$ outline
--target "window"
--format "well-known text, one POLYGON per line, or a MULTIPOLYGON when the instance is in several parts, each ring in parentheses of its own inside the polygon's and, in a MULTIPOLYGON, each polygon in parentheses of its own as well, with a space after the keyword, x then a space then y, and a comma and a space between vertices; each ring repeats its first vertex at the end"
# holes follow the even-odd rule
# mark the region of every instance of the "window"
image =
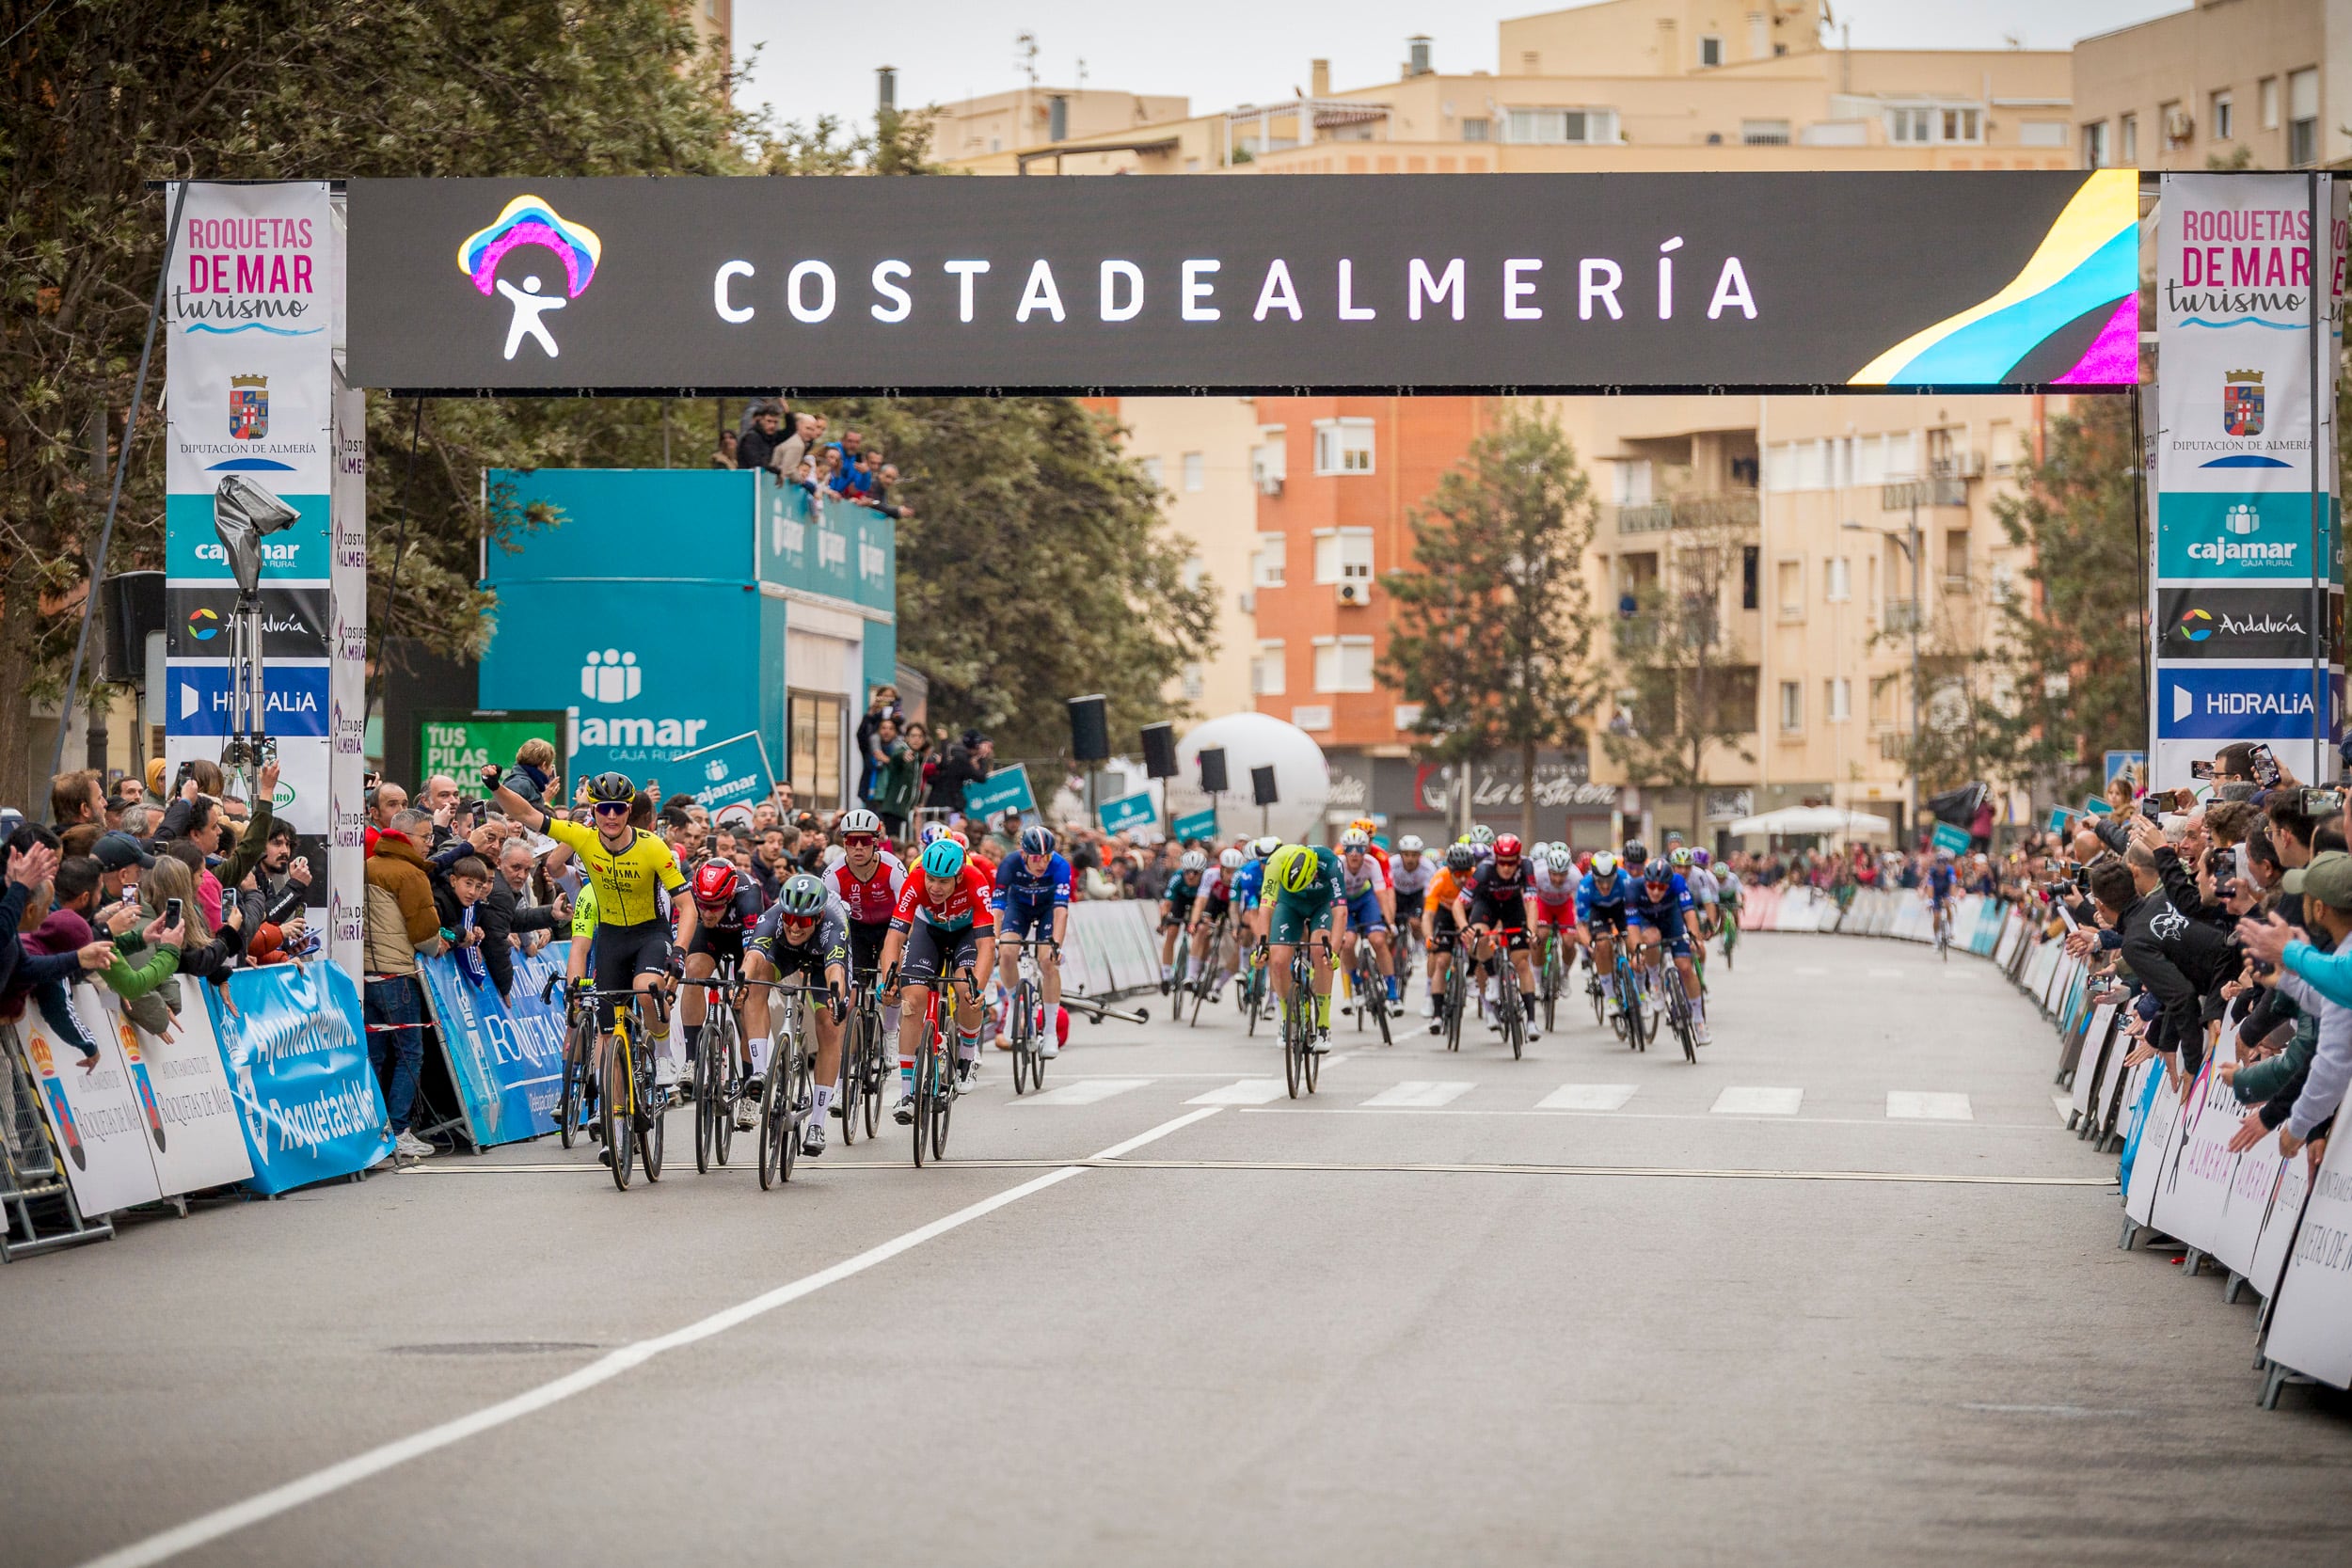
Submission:
POLYGON ((2315 67, 2290 72, 2287 90, 2288 139, 2288 161, 2295 166, 2305 166, 2317 162, 2318 79, 2315 67))
POLYGON ((1532 75, 1540 74, 1540 52, 1530 50, 1521 53, 1521 74, 1532 75))
POLYGON ((1790 144, 1790 122, 1785 119, 1742 119, 1741 124, 1741 141, 1744 146, 1785 146, 1790 144))
POLYGON ((1804 727, 1803 698, 1802 683, 1795 681, 1784 681, 1779 684, 1779 727, 1783 734, 1802 733, 1804 727))
POLYGON ((1835 723, 1848 722, 1851 718, 1851 681, 1844 677, 1835 677, 1824 680, 1824 705, 1826 721, 1835 723))
POLYGON ((1319 584, 1329 584, 1346 580, 1369 580, 1374 570, 1374 535, 1370 528, 1344 528, 1336 530, 1317 530, 1314 536, 1315 581, 1319 584))
POLYGON ((2026 147, 2061 149, 2065 146, 2067 126, 2063 121, 2048 120, 2028 120, 2021 123, 2018 132, 2018 145, 2026 147))
POLYGON ((1287 450, 1280 427, 1271 427, 1263 433, 1270 437, 1251 449, 1250 475, 1252 485, 1270 495, 1279 495, 1286 474, 1287 450))
POLYGON ((843 804, 843 777, 848 724, 846 697, 792 689, 787 691, 788 778, 798 799, 813 811, 839 810, 843 804))
POLYGON ((1145 477, 1154 490, 1164 489, 1164 464, 1159 456, 1147 456, 1138 460, 1145 477))
POLYGON ((1485 142, 1491 139, 1491 122, 1489 118, 1482 117, 1465 117, 1459 121, 1461 139, 1468 142, 1485 142))
POLYGON ((2275 75, 2260 79, 2258 89, 2261 127, 2265 130, 2277 130, 2280 122, 2280 79, 2275 75))
POLYGON ((1741 567, 1741 610, 1756 610, 1759 605, 1760 546, 1743 546, 1741 567))
POLYGON ((1825 561, 1825 600, 1829 602, 1846 602, 1851 598, 1850 562, 1848 558, 1836 557, 1825 561))
POLYGON ((1989 427, 1989 461, 1993 472, 1997 478, 2012 474, 2018 462, 2020 450, 2018 431, 2014 423, 2009 420, 1993 420, 1989 427))
POLYGON ((1926 143, 1931 139, 1931 110, 1922 108, 1896 108, 1889 111, 1887 117, 1889 141, 1897 143, 1926 143))
POLYGON ((2233 97, 2229 90, 2212 92, 2209 99, 2208 135, 2210 139, 2218 141, 2233 139, 2233 97))
POLYGON ((1796 560, 1784 560, 1776 562, 1776 580, 1778 614, 1782 621, 1802 620, 1805 611, 1803 578, 1803 562, 1796 560))
POLYGON ((1181 580, 1186 590, 1198 590, 1208 578, 1206 562, 1198 556, 1187 558, 1181 570, 1181 580))
POLYGON ((1200 492, 1205 488, 1205 465, 1203 452, 1195 451, 1182 454, 1182 481, 1184 490, 1187 492, 1200 492))
POLYGON ((1323 637, 1314 639, 1314 689, 1319 692, 1370 692, 1374 690, 1374 639, 1368 636, 1323 637))
POLYGON ((1947 108, 1942 111, 1942 139, 1947 142, 1975 142, 1979 140, 1979 111, 1974 108, 1947 108))
POLYGON ((1992 603, 1997 606, 2008 605, 2014 591, 2013 568, 2008 562, 1994 562, 1991 567, 1989 593, 1992 603))
POLYGON ((1199 701, 1204 694, 1205 681, 1202 664, 1195 662, 1185 664, 1182 673, 1181 687, 1184 698, 1187 701, 1199 701))
POLYGON ((1295 705, 1291 711, 1291 722, 1297 728, 1312 733, 1327 732, 1332 726, 1332 710, 1329 705, 1295 705))
POLYGON ((1314 470, 1317 475, 1369 474, 1374 471, 1374 420, 1367 419, 1355 418, 1317 420, 1314 426, 1314 470))
POLYGON ((1285 535, 1279 531, 1261 534, 1251 565, 1251 581, 1255 588, 1278 588, 1285 585, 1285 535))
POLYGON ((1285 642, 1280 640, 1261 640, 1251 661, 1251 691, 1258 695, 1282 695, 1285 689, 1285 642))
POLYGON ((2120 162, 2126 166, 2136 166, 2138 159, 2137 118, 2136 114, 2125 114, 2119 118, 2119 149, 2120 162))
POLYGON ((2179 148, 2187 142, 2193 131, 2191 118, 2184 112, 2181 103, 2176 100, 2160 103, 2157 112, 2160 132, 2166 149, 2179 148))
POLYGON ((1612 465, 1614 470, 1614 501, 1621 506, 1648 504, 1653 499, 1653 467, 1648 459, 1618 460, 1612 465))
POLYGON ((1533 144, 1613 144, 1618 140, 1614 109, 1510 108, 1504 123, 1509 142, 1533 144))
POLYGON ((1718 67, 1724 63, 1724 50, 1723 40, 1716 36, 1703 36, 1698 40, 1699 64, 1702 68, 1718 67))
POLYGON ((1969 532, 1963 529, 1947 531, 1946 536, 1944 571, 1947 581, 1964 584, 1969 577, 1969 532))
POLYGON ((1747 13, 1748 43, 1748 56, 1753 59, 1765 58, 1771 54, 1767 18, 1762 11, 1751 11, 1747 13))
POLYGON ((2083 166, 2090 168, 2102 168, 2109 166, 2107 123, 2104 120, 2086 124, 2082 128, 2082 153, 2083 166))

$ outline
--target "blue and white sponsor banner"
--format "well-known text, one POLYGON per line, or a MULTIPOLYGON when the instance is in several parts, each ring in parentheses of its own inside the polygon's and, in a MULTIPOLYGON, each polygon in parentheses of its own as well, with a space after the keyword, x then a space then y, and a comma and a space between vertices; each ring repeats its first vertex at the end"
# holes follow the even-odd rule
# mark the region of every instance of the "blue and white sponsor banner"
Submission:
POLYGON ((1199 839, 1214 839, 1217 832, 1217 812, 1212 808, 1175 818, 1170 828, 1170 835, 1180 841, 1199 839))
POLYGON ((1101 803, 1096 813, 1104 832, 1116 833, 1152 826, 1157 821, 1157 809, 1152 794, 1145 792, 1101 803))
POLYGON ((706 747, 676 754, 668 765, 674 785, 693 794, 699 802, 713 812, 733 804, 755 804, 770 797, 774 778, 763 744, 756 732, 747 732, 706 747))
POLYGON ((962 793, 966 811, 983 820, 993 821, 1009 809, 1027 814, 1037 811, 1034 798, 1025 767, 1015 766, 993 772, 986 778, 962 784, 962 793))
POLYGON ((336 963, 314 962, 260 967, 234 973, 225 988, 200 986, 234 1095, 254 1174, 249 1183, 257 1192, 275 1193, 357 1173, 390 1156, 392 1140, 382 1093, 370 1063, 358 986, 336 963))
POLYGON ((2333 777, 2330 753, 2341 728, 2340 703, 2317 712, 2312 689, 2327 679, 2310 664, 2264 666, 2261 675, 2195 684, 2163 656, 2215 658, 2217 620, 2166 621, 2166 603, 2187 615, 2201 607, 2161 591, 2262 583, 2298 598, 2306 626, 2332 618, 2310 603, 2343 575, 2334 454, 2335 314, 2343 282, 2335 269, 2341 198, 2329 176, 2280 175, 2165 175, 2155 260, 2159 385, 2153 450, 2155 594, 2151 606, 2158 639, 2152 786, 2169 789, 2189 785, 2188 765, 2233 740, 2271 741, 2288 768, 2305 781, 2333 777), (2280 706, 2282 683, 2299 667, 2302 691, 2300 710, 2280 706), (2199 644, 2170 648, 2167 635, 2199 644))
POLYGON ((480 963, 450 953, 419 960, 432 1016, 460 1097, 469 1133, 477 1148, 523 1140, 553 1131, 561 1088, 564 1016, 561 998, 551 1006, 539 1000, 548 977, 564 974, 570 943, 557 942, 535 954, 516 956, 513 994, 502 1001, 480 963))
MULTIPOLYGON (((216 659, 201 662, 175 660, 169 664, 165 698, 167 736, 182 738, 204 737, 214 742, 209 748, 196 747, 187 754, 218 756, 218 739, 228 734, 232 668, 228 662, 216 659)), ((332 708, 330 667, 324 661, 294 663, 272 660, 266 667, 264 709, 269 734, 278 738, 327 736, 332 708)), ((295 821, 298 832, 324 831, 326 801, 317 802, 318 830, 307 826, 308 817, 295 821)))
POLYGON ((169 1196, 246 1180, 254 1172, 239 1126, 238 1114, 208 1011, 193 990, 203 983, 174 975, 165 986, 178 989, 182 1004, 173 1027, 163 1037, 152 1036, 131 1022, 111 991, 93 992, 149 1118, 152 1159, 162 1196, 169 1196))

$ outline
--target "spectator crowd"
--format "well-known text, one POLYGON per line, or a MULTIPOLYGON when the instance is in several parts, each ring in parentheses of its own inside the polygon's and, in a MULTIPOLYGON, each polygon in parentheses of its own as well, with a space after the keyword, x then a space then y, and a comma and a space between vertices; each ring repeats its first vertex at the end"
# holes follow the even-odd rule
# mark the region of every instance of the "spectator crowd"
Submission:
POLYGON ((755 400, 747 404, 736 431, 722 430, 710 459, 712 467, 766 470, 773 483, 796 485, 818 504, 857 504, 896 519, 914 515, 899 497, 900 471, 881 451, 868 444, 861 431, 845 427, 838 438, 829 438, 829 421, 822 414, 790 409, 782 395, 772 400, 755 400))

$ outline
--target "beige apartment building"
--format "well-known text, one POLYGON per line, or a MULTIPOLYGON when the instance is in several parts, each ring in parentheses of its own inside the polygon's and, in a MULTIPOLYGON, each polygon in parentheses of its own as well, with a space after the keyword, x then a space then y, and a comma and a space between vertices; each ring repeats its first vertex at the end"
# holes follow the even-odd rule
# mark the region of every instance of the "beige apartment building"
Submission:
MULTIPOLYGON (((1995 633, 1998 602, 2021 578, 1993 508, 2061 399, 1843 397, 1545 399, 1581 455, 1601 505, 1589 578, 1613 666, 1619 597, 1681 582, 1695 540, 1728 540, 1740 562, 1722 585, 1727 677, 1754 728, 1710 759, 1703 815, 1715 821, 1799 802, 1836 802, 1908 821, 1915 626, 1923 722, 1948 727, 1972 700, 1959 655, 1995 633), (1917 500, 1919 589, 1912 587, 1913 499, 1917 500)), ((960 168, 996 174, 1427 173, 2074 168, 2078 163, 2073 59, 2054 51, 1867 51, 1839 48, 1823 0, 1609 0, 1501 24, 1499 73, 1439 71, 1428 39, 1406 40, 1396 81, 1336 89, 1319 60, 1291 99, 1085 129, 1050 140, 1016 94, 944 106, 937 148, 960 168)), ((1253 690, 1257 705, 1315 732, 1351 800, 1419 832, 1442 792, 1411 759, 1410 711, 1373 673, 1390 613, 1379 578, 1410 563, 1407 515, 1492 412, 1382 409, 1389 399, 1118 400, 1132 451, 1157 463, 1171 519, 1221 592, 1220 654, 1199 673, 1196 712, 1221 713, 1253 690)), ((1624 779, 1597 738, 1546 763, 1545 832, 1586 846, 1622 820, 1688 827, 1693 803, 1624 779)), ((1634 694, 1613 678, 1603 723, 1632 721, 1634 694)))
POLYGON ((2077 145, 2081 166, 2193 171, 2245 161, 2251 168, 2284 169, 2329 166, 2352 157, 2352 136, 2344 123, 2352 104, 2352 0, 2198 0, 2193 7, 2140 24, 2080 40, 2074 50, 2077 145))

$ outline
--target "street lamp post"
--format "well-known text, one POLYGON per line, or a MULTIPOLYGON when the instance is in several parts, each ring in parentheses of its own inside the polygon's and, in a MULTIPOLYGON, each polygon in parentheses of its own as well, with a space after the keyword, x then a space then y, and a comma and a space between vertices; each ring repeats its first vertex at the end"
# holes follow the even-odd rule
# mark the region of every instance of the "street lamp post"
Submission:
POLYGON ((1908 831, 1915 836, 1922 798, 1917 763, 1922 723, 1919 629, 1923 605, 1923 592, 1918 512, 1920 498, 1917 483, 1902 487, 1909 492, 1909 519, 1906 533, 1872 529, 1855 520, 1842 521, 1841 529, 1876 533, 1903 548, 1911 565, 1912 586, 1910 623, 1911 668, 1911 756, 1907 761, 1907 781, 1909 787, 1908 831))

